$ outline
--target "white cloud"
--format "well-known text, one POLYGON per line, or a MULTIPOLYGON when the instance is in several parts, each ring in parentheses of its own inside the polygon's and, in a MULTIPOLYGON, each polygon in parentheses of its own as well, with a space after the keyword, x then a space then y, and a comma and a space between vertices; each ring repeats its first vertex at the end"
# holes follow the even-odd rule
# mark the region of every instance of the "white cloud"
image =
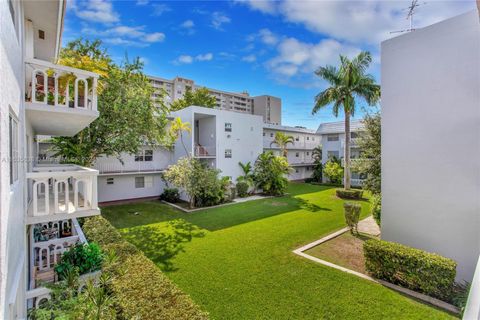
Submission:
POLYGON ((119 14, 114 10, 111 2, 107 0, 88 0, 88 1, 77 3, 75 3, 72 7, 78 17, 84 20, 95 22, 98 22, 106 24, 117 22, 120 20, 119 14))
POLYGON ((278 37, 268 29, 261 29, 259 32, 259 36, 261 40, 264 44, 271 45, 275 45, 278 41, 278 37))
POLYGON ((165 4, 155 4, 151 7, 153 7, 153 10, 152 15, 155 16, 160 16, 166 12, 172 11, 171 10, 171 8, 165 4))
POLYGON ((249 54, 251 55, 244 56, 242 59, 242 61, 249 62, 255 62, 257 59, 255 55, 253 54, 249 54))
POLYGON ((261 12, 268 13, 272 14, 276 12, 277 8, 276 5, 276 1, 268 0, 236 0, 236 2, 243 3, 247 3, 252 9, 257 10, 261 12))
POLYGON ((148 4, 149 2, 149 0, 137 0, 136 3, 138 5, 143 6, 148 4))
MULTIPOLYGON (((280 13, 286 21, 302 24, 311 31, 343 41, 358 43, 376 44, 395 35, 390 33, 392 31, 405 29, 409 27, 409 23, 405 18, 406 12, 405 8, 409 5, 409 1, 383 1, 379 0, 371 1, 302 1, 294 0, 272 1, 266 4, 262 1, 250 0, 241 2, 246 4, 254 10, 259 10, 265 13, 280 13), (262 10, 262 7, 268 8, 262 10)), ((431 1, 419 7, 414 17, 414 27, 420 28, 476 8, 475 1, 455 0, 446 0, 444 1, 431 1)))
POLYGON ((144 30, 146 26, 137 26, 131 27, 129 26, 119 25, 114 27, 103 30, 98 30, 91 28, 86 27, 81 30, 83 34, 84 33, 102 37, 105 42, 112 44, 119 45, 132 46, 145 47, 152 43, 160 42, 164 41, 165 37, 165 33, 157 32, 149 33, 144 30))
POLYGON ((187 20, 183 22, 180 26, 183 28, 193 28, 195 25, 193 21, 191 20, 187 20))
POLYGON ((194 62, 195 61, 200 61, 200 62, 213 60, 214 57, 212 53, 207 53, 203 54, 199 54, 195 56, 189 55, 181 55, 174 60, 173 63, 174 64, 178 65, 183 64, 190 64, 194 62))
POLYGON ((344 44, 332 39, 325 39, 315 44, 311 43, 302 42, 294 38, 284 38, 279 44, 277 48, 277 55, 266 63, 266 67, 275 74, 282 76, 291 77, 300 74, 312 74, 320 66, 331 64, 337 64, 339 54, 343 54, 351 57, 359 53, 361 49, 348 45, 344 44))
POLYGON ((200 61, 211 61, 213 58, 213 54, 211 53, 207 53, 205 54, 200 54, 195 57, 195 60, 200 61))
POLYGON ((231 20, 228 16, 221 12, 215 11, 217 12, 213 12, 212 16, 212 20, 211 23, 214 28, 218 30, 223 30, 222 26, 225 24, 229 23, 232 21, 231 20))

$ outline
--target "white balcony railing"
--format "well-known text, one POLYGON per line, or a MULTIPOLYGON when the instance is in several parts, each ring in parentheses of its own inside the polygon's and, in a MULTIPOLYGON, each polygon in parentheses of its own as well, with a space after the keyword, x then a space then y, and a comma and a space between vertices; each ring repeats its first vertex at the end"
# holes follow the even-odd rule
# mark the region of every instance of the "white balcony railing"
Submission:
POLYGON ((35 167, 32 172, 27 173, 27 178, 32 191, 31 194, 31 202, 28 209, 27 216, 27 223, 29 224, 85 216, 95 215, 99 213, 97 198, 97 181, 98 171, 93 169, 72 165, 56 165, 54 166, 43 166, 35 167))
POLYGON ((53 64, 45 61, 34 59, 26 59, 26 93, 26 101, 38 104, 51 105, 57 107, 82 108, 97 111, 97 86, 98 74, 91 72, 65 66, 53 64))
POLYGON ((479 258, 474 275, 472 282, 468 298, 463 317, 464 320, 480 320, 480 256, 479 258))
POLYGON ((161 164, 156 161, 145 161, 132 163, 128 163, 124 165, 118 161, 112 162, 107 163, 97 162, 94 167, 101 174, 107 174, 111 173, 113 174, 132 173, 139 172, 137 173, 148 172, 159 172, 165 170, 166 166, 161 164))
POLYGON ((215 157, 216 155, 216 148, 213 146, 195 146, 194 149, 194 156, 197 157, 215 157))

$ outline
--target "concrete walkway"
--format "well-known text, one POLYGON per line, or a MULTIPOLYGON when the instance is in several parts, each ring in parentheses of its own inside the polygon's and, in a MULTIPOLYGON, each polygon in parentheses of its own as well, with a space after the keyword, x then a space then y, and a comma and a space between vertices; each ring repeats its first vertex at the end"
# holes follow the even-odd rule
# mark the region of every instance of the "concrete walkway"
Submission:
POLYGON ((379 227, 372 216, 370 216, 360 221, 358 225, 358 232, 367 234, 378 237, 380 234, 380 229, 379 227))

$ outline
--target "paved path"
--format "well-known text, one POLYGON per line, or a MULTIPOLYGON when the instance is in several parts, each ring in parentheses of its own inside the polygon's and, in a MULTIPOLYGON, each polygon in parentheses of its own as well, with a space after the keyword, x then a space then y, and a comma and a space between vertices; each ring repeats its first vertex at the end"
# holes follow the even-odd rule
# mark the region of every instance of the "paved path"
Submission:
POLYGON ((361 220, 358 225, 358 232, 369 234, 375 236, 379 236, 380 234, 380 229, 375 221, 372 216, 370 216, 365 219, 361 220))

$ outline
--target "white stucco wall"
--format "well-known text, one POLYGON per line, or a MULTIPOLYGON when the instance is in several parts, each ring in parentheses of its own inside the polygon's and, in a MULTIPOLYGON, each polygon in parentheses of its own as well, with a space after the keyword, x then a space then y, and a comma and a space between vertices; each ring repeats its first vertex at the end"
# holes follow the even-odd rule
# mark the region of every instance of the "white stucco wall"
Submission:
POLYGON ((151 197, 159 196, 163 191, 165 185, 159 173, 151 174, 138 174, 108 175, 102 175, 98 177, 98 202, 104 202, 148 197, 151 197), (153 181, 151 186, 146 186, 143 188, 135 188, 135 177, 142 177, 152 177, 153 181), (113 184, 107 184, 107 178, 113 178, 113 184))
POLYGON ((480 250, 480 28, 478 11, 468 13, 390 40, 382 43, 382 190, 383 199, 382 214, 382 238, 440 254, 458 261, 457 278, 471 281, 480 250))
POLYGON ((10 186, 9 157, 9 113, 18 119, 18 143, 19 157, 24 158, 25 138, 25 117, 23 101, 23 36, 23 8, 20 2, 13 2, 16 19, 16 28, 13 24, 7 0, 0 3, 0 4, 0 138, 0 152, 1 156, 0 169, 0 285, 0 319, 7 319, 16 314, 23 316, 25 311, 24 288, 26 277, 26 233, 24 227, 25 206, 24 202, 25 176, 25 167, 21 162, 18 166, 18 180, 10 186))

